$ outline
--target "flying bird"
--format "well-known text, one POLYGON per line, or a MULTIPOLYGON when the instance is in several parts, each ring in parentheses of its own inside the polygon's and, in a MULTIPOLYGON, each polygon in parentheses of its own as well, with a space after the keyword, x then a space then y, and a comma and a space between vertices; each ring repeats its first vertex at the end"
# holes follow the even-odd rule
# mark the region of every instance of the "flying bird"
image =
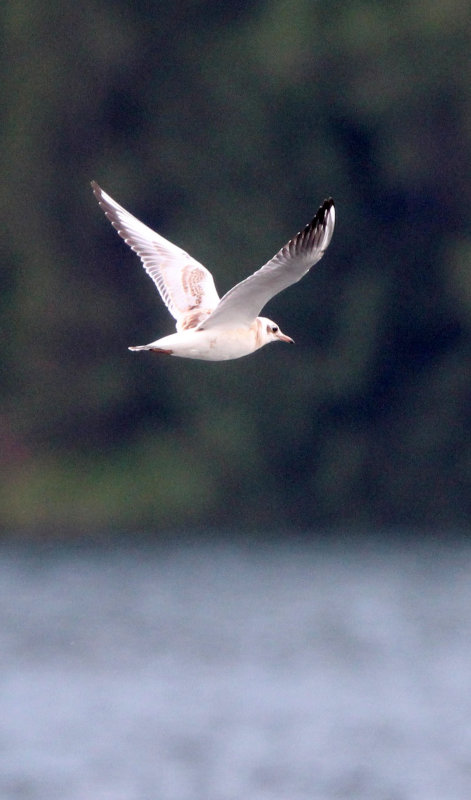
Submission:
POLYGON ((180 357, 215 361, 235 359, 248 355, 265 345, 273 341, 294 342, 291 338, 283 333, 275 322, 259 315, 266 303, 279 292, 302 278, 322 257, 331 239, 335 222, 335 208, 331 197, 323 202, 313 220, 262 267, 232 288, 220 299, 216 290, 212 274, 186 252, 146 226, 117 203, 93 181, 91 185, 100 206, 121 237, 139 255, 146 271, 155 283, 166 306, 176 321, 176 332, 148 344, 129 348, 134 351, 147 350, 180 357))

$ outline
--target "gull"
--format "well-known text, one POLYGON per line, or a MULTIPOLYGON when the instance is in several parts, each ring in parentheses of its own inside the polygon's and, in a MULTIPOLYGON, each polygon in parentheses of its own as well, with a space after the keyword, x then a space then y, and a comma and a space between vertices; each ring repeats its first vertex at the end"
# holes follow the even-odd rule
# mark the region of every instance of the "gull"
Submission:
POLYGON ((335 222, 335 207, 331 198, 324 201, 312 221, 286 244, 273 258, 251 275, 237 284, 220 299, 211 273, 187 253, 148 227, 128 212, 92 181, 93 192, 100 206, 121 237, 139 256, 146 271, 154 282, 171 315, 176 319, 176 332, 145 345, 128 348, 133 351, 150 351, 180 357, 213 361, 236 359, 251 354, 268 343, 278 341, 294 343, 292 339, 283 333, 275 322, 259 315, 265 305, 271 298, 290 285, 300 280, 322 257, 331 239, 335 222))

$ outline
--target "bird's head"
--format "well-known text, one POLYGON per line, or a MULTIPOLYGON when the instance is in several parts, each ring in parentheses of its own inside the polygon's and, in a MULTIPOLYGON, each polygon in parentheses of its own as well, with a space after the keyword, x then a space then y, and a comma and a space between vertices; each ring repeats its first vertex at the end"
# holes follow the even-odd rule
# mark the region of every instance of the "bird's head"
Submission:
POLYGON ((290 343, 294 343, 293 339, 282 333, 278 325, 270 319, 263 317, 259 317, 261 328, 261 337, 264 345, 274 341, 281 341, 290 343))

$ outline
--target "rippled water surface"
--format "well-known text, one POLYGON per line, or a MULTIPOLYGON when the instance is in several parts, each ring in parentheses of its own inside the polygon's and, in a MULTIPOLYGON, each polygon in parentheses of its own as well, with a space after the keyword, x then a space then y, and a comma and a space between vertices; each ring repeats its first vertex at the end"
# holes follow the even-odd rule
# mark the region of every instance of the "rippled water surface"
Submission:
POLYGON ((393 544, 337 540, 328 544, 216 545, 205 543, 172 548, 139 546, 53 548, 28 547, 0 549, 0 648, 1 670, 0 755, 0 798, 16 800, 387 800, 465 800, 471 796, 471 548, 462 540, 448 543, 410 542, 393 544))

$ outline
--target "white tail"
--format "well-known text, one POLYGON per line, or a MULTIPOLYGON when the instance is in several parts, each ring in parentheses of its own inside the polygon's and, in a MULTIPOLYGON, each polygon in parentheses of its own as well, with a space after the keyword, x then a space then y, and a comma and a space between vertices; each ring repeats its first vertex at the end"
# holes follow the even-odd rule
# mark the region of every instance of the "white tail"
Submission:
POLYGON ((127 348, 132 351, 150 351, 164 354, 169 355, 173 355, 173 351, 170 349, 166 349, 153 346, 150 344, 148 345, 131 347, 127 348))

